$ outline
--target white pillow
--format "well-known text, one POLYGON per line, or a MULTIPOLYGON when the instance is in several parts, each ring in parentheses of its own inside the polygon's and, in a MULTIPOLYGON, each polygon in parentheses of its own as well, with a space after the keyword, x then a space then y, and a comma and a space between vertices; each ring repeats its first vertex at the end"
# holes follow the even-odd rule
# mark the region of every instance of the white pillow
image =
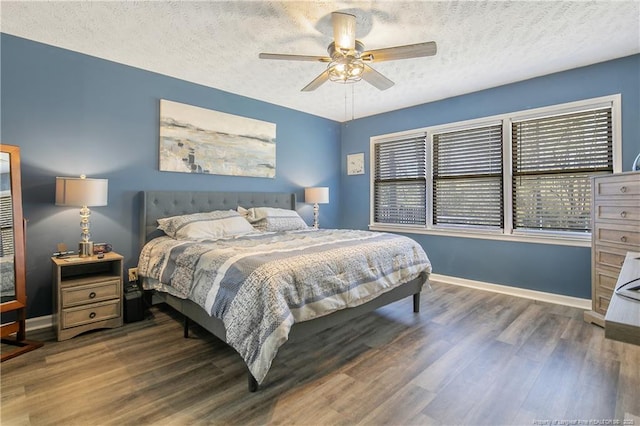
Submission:
POLYGON ((238 211, 245 216, 250 223, 257 229, 261 231, 285 231, 305 229, 309 227, 295 210, 267 207, 258 207, 247 209, 238 206, 238 211))
POLYGON ((170 237, 181 240, 197 240, 214 239, 245 234, 256 231, 251 224, 239 214, 231 209, 226 211, 216 211, 176 216, 158 219, 159 224, 158 229, 162 230, 170 237))

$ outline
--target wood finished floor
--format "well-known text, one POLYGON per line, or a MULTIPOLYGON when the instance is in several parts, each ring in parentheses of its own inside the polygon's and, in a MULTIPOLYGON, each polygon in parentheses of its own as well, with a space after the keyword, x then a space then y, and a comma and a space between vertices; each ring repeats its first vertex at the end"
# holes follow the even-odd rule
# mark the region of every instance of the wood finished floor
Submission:
POLYGON ((423 291, 420 314, 413 314, 411 297, 362 317, 348 326, 336 327, 309 338, 285 345, 280 351, 259 393, 248 394, 244 364, 233 350, 197 326, 192 326, 191 338, 183 339, 180 317, 168 308, 154 307, 149 318, 117 329, 91 332, 63 342, 55 342, 50 331, 29 333, 28 338, 47 340, 44 347, 1 364, 1 425, 19 425, 272 424, 345 425, 466 424, 470 425, 601 424, 640 425, 640 347, 605 339, 602 328, 583 322, 581 310, 433 282, 432 289, 423 291))

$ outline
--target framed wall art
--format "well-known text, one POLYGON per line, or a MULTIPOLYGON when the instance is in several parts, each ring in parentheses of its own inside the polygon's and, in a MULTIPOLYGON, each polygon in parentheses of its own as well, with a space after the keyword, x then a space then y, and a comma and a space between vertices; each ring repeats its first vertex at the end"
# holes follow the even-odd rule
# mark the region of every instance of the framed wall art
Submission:
POLYGON ((274 178, 276 169, 276 124, 184 104, 162 99, 160 103, 160 171, 274 178))
POLYGON ((365 172, 364 157, 364 153, 358 153, 352 154, 347 155, 347 175, 357 175, 364 174, 365 172))

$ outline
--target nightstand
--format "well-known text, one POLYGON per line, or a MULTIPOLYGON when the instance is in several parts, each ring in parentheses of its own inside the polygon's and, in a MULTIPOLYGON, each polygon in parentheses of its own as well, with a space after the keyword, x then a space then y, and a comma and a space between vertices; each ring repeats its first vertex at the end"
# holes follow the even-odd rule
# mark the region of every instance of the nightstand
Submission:
POLYGON ((58 341, 69 339, 81 333, 91 330, 103 328, 115 328, 123 325, 123 281, 122 277, 123 269, 123 256, 113 252, 109 252, 100 259, 96 256, 83 258, 75 257, 62 258, 52 257, 53 269, 53 323, 58 341))

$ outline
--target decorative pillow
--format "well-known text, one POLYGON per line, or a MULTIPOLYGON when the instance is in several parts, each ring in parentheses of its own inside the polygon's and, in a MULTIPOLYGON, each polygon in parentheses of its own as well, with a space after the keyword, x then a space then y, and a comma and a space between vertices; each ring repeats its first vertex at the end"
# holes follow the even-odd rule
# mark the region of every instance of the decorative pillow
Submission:
POLYGON ((295 210, 267 207, 259 207, 247 209, 238 206, 239 214, 244 214, 246 218, 257 230, 264 231, 285 231, 305 229, 309 227, 295 210))
POLYGON ((158 219, 159 224, 158 229, 162 230, 170 237, 181 240, 195 240, 214 239, 244 234, 256 231, 247 220, 238 213, 232 210, 226 211, 216 211, 176 216, 158 219))
POLYGON ((238 214, 239 214, 243 217, 248 219, 248 218, 250 211, 249 209, 246 209, 240 206, 238 206, 237 209, 238 214))

